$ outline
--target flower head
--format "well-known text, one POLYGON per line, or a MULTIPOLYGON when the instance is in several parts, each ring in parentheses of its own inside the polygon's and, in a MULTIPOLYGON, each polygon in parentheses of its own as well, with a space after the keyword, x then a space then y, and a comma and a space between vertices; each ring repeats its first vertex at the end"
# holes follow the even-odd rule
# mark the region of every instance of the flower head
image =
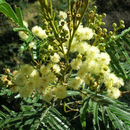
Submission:
POLYGON ((100 50, 96 47, 94 46, 93 46, 89 47, 90 48, 86 51, 86 55, 88 59, 93 59, 93 60, 97 58, 99 54, 100 50))
POLYGON ((33 67, 31 65, 27 64, 23 65, 21 67, 21 72, 25 75, 29 76, 33 70, 33 67))
POLYGON ((59 17, 62 19, 66 19, 67 17, 67 16, 66 12, 60 11, 59 12, 59 17))
POLYGON ((28 36, 25 32, 21 31, 18 32, 20 33, 18 33, 20 38, 24 40, 27 40, 28 36))
POLYGON ((99 54, 98 59, 99 60, 97 60, 100 65, 109 65, 110 61, 111 60, 109 55, 106 53, 103 52, 99 54))
POLYGON ((36 80, 33 79, 35 78, 29 78, 27 82, 25 83, 24 87, 29 88, 27 89, 32 89, 32 91, 35 87, 36 89, 36 80))
POLYGON ((62 99, 66 97, 67 95, 66 87, 63 85, 58 85, 54 88, 53 89, 53 93, 60 99, 62 99))
POLYGON ((82 26, 78 28, 76 33, 79 39, 82 40, 89 40, 93 37, 93 33, 92 29, 91 29, 87 27, 83 28, 82 26))
POLYGON ((73 79, 71 79, 71 80, 68 84, 69 87, 74 89, 75 90, 79 89, 80 85, 84 82, 83 81, 81 78, 77 77, 73 79))
POLYGON ((40 71, 42 75, 46 75, 51 71, 50 68, 46 67, 48 66, 43 65, 40 67, 40 71))
POLYGON ((20 95, 20 97, 27 97, 32 94, 33 90, 26 87, 22 87, 19 91, 20 95))
POLYGON ((39 37, 40 35, 41 30, 42 32, 42 28, 38 26, 34 26, 32 29, 32 32, 34 35, 39 37))
POLYGON ((24 26, 28 28, 28 23, 25 21, 23 21, 24 26))
POLYGON ((58 63, 60 60, 60 56, 56 53, 53 54, 55 55, 51 56, 51 61, 54 63, 58 63))
POLYGON ((43 38, 44 40, 47 36, 45 32, 45 30, 41 30, 39 33, 38 37, 43 40, 43 38))
POLYGON ((43 94, 42 98, 44 101, 49 102, 51 101, 53 97, 52 90, 51 89, 47 89, 43 94))
POLYGON ((10 88, 11 91, 15 93, 17 93, 19 91, 19 87, 18 86, 14 86, 10 88))
POLYGON ((56 75, 52 72, 48 74, 47 77, 49 81, 49 83, 53 83, 56 79, 56 75))
POLYGON ((19 72, 19 73, 16 74, 14 78, 14 80, 15 84, 19 86, 23 86, 26 82, 27 79, 24 74, 19 72))
POLYGON ((39 72, 35 69, 34 68, 30 75, 30 77, 35 78, 39 78, 39 72))
POLYGON ((121 93, 119 89, 114 87, 111 87, 107 89, 108 94, 107 94, 110 98, 114 99, 118 99, 120 97, 121 93))
POLYGON ((40 78, 38 83, 36 87, 37 91, 40 93, 44 93, 45 89, 46 90, 48 85, 44 83, 44 81, 40 78))
POLYGON ((59 65, 58 64, 54 64, 52 67, 55 73, 59 73, 60 71, 61 70, 59 65))
POLYGON ((77 70, 79 69, 82 64, 82 60, 77 58, 75 59, 73 59, 70 64, 71 64, 72 69, 77 70))
POLYGON ((83 54, 89 49, 90 45, 86 42, 79 42, 76 46, 77 49, 76 49, 79 53, 83 54))
POLYGON ((111 73, 110 74, 106 76, 104 82, 107 88, 114 86, 118 81, 118 78, 115 74, 111 73))

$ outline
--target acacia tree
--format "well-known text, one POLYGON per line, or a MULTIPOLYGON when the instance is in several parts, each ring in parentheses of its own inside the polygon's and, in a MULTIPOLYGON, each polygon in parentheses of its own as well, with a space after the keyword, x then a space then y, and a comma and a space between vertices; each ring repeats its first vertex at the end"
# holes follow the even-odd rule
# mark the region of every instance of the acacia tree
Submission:
POLYGON ((85 28, 82 24, 82 20, 87 10, 89 2, 88 0, 84 0, 84 2, 78 1, 72 1, 68 0, 68 12, 59 11, 59 15, 60 21, 55 21, 55 13, 53 10, 51 1, 43 0, 39 0, 41 7, 43 18, 43 28, 37 25, 29 29, 27 22, 23 21, 20 9, 16 7, 14 12, 8 3, 3 0, 0 0, 0 11, 15 23, 17 27, 12 29, 18 32, 20 37, 24 44, 20 47, 21 51, 29 51, 33 60, 28 64, 21 65, 18 70, 12 72, 8 69, 5 70, 6 74, 2 75, 1 80, 1 95, 6 95, 11 99, 12 97, 17 98, 21 98, 22 101, 21 106, 21 112, 16 112, 9 109, 5 106, 2 107, 8 111, 8 113, 0 111, 1 118, 0 121, 0 127, 5 128, 15 128, 24 129, 27 127, 30 129, 74 129, 69 122, 69 121, 64 118, 62 114, 58 112, 59 107, 63 106, 65 112, 77 111, 80 115, 80 122, 84 130, 86 129, 86 113, 92 114, 93 121, 93 129, 129 129, 130 121, 129 113, 130 109, 127 105, 117 100, 123 93, 120 89, 124 84, 123 79, 130 79, 129 73, 130 69, 128 67, 130 62, 129 56, 122 43, 125 42, 128 46, 130 45, 129 36, 130 29, 123 31, 120 35, 116 35, 117 31, 125 27, 121 19, 120 24, 118 28, 116 23, 113 23, 113 31, 107 32, 106 28, 101 27, 106 24, 102 20, 107 14, 99 15, 96 12, 96 7, 92 10, 87 12, 87 23, 85 28), (120 58, 123 54, 126 59, 123 63, 120 58))

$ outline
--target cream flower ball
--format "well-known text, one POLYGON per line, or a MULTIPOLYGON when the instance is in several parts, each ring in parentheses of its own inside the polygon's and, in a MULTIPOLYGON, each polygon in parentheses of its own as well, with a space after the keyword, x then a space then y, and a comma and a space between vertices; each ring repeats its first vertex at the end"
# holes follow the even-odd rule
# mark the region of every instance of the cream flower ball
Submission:
POLYGON ((89 49, 90 45, 86 42, 79 42, 76 46, 77 49, 76 50, 81 54, 83 54, 89 49))
POLYGON ((21 31, 18 32, 20 33, 18 33, 20 38, 24 40, 27 40, 28 36, 25 32, 21 31))
POLYGON ((44 91, 47 89, 48 85, 44 83, 44 82, 40 77, 38 84, 36 86, 37 91, 40 93, 46 92, 44 91))
POLYGON ((33 70, 33 67, 32 66, 28 64, 25 64, 21 66, 21 72, 25 75, 29 76, 33 70))
POLYGON ((36 89, 36 80, 33 78, 29 78, 25 84, 24 87, 29 88, 27 89, 32 89, 32 91, 35 87, 36 89))
POLYGON ((94 33, 93 32, 91 28, 85 27, 84 29, 82 26, 78 28, 76 33, 78 38, 81 40, 90 40, 92 38, 94 33))
POLYGON ((67 13, 62 11, 59 11, 59 17, 62 19, 66 19, 67 17, 67 13))
POLYGON ((49 83, 49 80, 47 76, 43 76, 38 79, 42 80, 42 82, 46 85, 50 84, 49 83))
POLYGON ((69 87, 75 89, 73 90, 78 90, 80 86, 83 82, 83 80, 79 77, 75 77, 77 78, 71 79, 71 80, 68 84, 69 87))
POLYGON ((52 72, 48 74, 47 77, 49 81, 49 83, 54 83, 52 82, 56 81, 56 79, 57 79, 55 74, 52 72))
POLYGON ((18 86, 14 86, 10 88, 11 92, 17 93, 19 91, 19 87, 18 86))
POLYGON ((24 26, 28 28, 28 23, 25 21, 23 21, 24 26))
POLYGON ((40 71, 42 75, 46 75, 51 71, 50 68, 44 65, 43 64, 40 68, 40 71))
POLYGON ((52 90, 51 89, 47 89, 43 94, 42 98, 44 101, 49 102, 51 101, 53 97, 52 90))
POLYGON ((31 71, 30 77, 35 78, 39 78, 39 74, 38 70, 34 69, 33 69, 32 73, 31 71))
POLYGON ((20 72, 16 74, 14 78, 14 81, 16 85, 21 86, 22 86, 26 83, 27 79, 23 73, 20 72))
POLYGON ((71 64, 72 69, 74 70, 78 70, 82 64, 82 60, 77 58, 75 59, 73 59, 70 64, 71 64))
POLYGON ((97 47, 93 46, 91 46, 91 48, 90 46, 88 50, 87 48, 86 55, 88 59, 93 59, 93 60, 98 58, 100 51, 97 47))
POLYGON ((98 59, 99 60, 97 60, 100 65, 109 65, 110 61, 111 60, 109 55, 106 53, 103 52, 99 54, 98 59))
POLYGON ((22 98, 27 97, 32 94, 33 90, 26 87, 22 87, 19 91, 20 97, 24 97, 22 98))
POLYGON ((107 89, 108 94, 106 95, 112 99, 118 99, 120 97, 121 93, 119 89, 114 87, 111 87, 107 89))
POLYGON ((41 30, 39 33, 38 37, 43 40, 43 38, 44 40, 47 36, 45 32, 45 30, 41 30))
POLYGON ((50 56, 52 62, 54 63, 58 63, 60 60, 60 56, 56 53, 55 52, 53 56, 50 56))
POLYGON ((29 43, 29 48, 32 49, 34 47, 35 43, 35 41, 34 43, 33 41, 29 43))
POLYGON ((42 28, 38 26, 34 26, 32 29, 32 32, 34 35, 39 37, 40 33, 42 30, 42 28))
POLYGON ((111 74, 108 74, 105 78, 104 82, 107 88, 114 86, 118 81, 118 77, 113 73, 109 73, 111 74))
POLYGON ((54 64, 52 67, 55 73, 59 73, 60 71, 61 70, 59 65, 58 64, 54 64))
POLYGON ((67 95, 66 87, 62 85, 57 85, 54 89, 53 87, 53 92, 56 96, 57 97, 60 99, 64 99, 67 95))
POLYGON ((78 77, 83 78, 84 78, 86 74, 86 70, 85 72, 83 67, 82 67, 78 70, 77 75, 78 77))

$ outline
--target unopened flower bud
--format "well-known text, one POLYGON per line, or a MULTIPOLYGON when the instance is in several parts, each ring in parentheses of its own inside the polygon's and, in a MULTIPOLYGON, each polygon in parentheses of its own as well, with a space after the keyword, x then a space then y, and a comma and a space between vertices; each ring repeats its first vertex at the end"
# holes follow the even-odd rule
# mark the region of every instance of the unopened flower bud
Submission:
POLYGON ((98 20, 96 22, 99 26, 101 22, 98 20))
POLYGON ((98 17, 98 14, 95 14, 96 17, 98 17))
POLYGON ((115 24, 114 22, 112 25, 113 28, 116 28, 117 26, 116 22, 115 24))
POLYGON ((99 39, 102 41, 105 39, 102 37, 99 39))
POLYGON ((123 24, 120 26, 123 30, 125 27, 125 25, 123 24))
POLYGON ((94 11, 92 10, 90 10, 89 13, 94 13, 94 11))
POLYGON ((101 24, 103 27, 106 23, 105 22, 101 22, 101 24))
POLYGON ((106 17, 106 13, 104 13, 103 12, 102 17, 106 17))
POLYGON ((110 37, 113 33, 112 31, 109 31, 109 32, 110 37))
POLYGON ((103 33, 107 33, 107 29, 105 27, 103 30, 103 33))
POLYGON ((97 8, 97 6, 94 6, 94 10, 98 9, 97 8))
POLYGON ((100 49, 102 51, 104 51, 106 49, 105 46, 101 46, 100 49))
POLYGON ((99 15, 99 19, 103 18, 102 17, 102 15, 99 15))
POLYGON ((122 20, 120 20, 120 24, 124 24, 124 21, 122 20))
POLYGON ((115 36, 111 36, 111 39, 114 40, 115 40, 115 36))
POLYGON ((92 23, 90 23, 90 27, 94 27, 94 24, 92 23))
POLYGON ((81 15, 80 14, 76 14, 77 19, 80 19, 81 15))

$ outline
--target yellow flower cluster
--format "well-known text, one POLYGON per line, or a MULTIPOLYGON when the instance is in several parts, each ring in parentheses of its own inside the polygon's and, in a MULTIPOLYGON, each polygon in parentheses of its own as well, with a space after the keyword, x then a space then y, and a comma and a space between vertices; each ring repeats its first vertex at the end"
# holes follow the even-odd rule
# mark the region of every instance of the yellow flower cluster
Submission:
MULTIPOLYGON (((47 35, 45 31, 46 30, 44 30, 39 26, 34 26, 32 29, 32 31, 33 35, 39 37, 41 39, 43 39, 47 37, 47 35)), ((23 32, 25 31, 19 31, 19 36, 21 39, 26 41, 28 39, 29 35, 30 34, 23 32)), ((28 27, 28 23, 24 21, 23 22, 24 25, 27 29, 28 27)), ((34 46, 32 41, 30 44, 31 48, 34 46)))
POLYGON ((61 99, 66 97, 67 96, 66 87, 62 85, 58 84, 59 85, 55 85, 55 87, 51 88, 52 86, 51 84, 57 81, 56 73, 58 72, 58 73, 60 72, 59 68, 57 69, 58 64, 52 64, 42 65, 39 70, 34 69, 31 65, 27 64, 23 65, 22 65, 20 69, 16 75, 14 77, 14 83, 18 86, 20 86, 19 92, 21 97, 26 97, 32 94, 32 92, 37 90, 39 94, 41 94, 43 96, 43 100, 47 102, 48 102, 56 95, 57 98, 61 99))
MULTIPOLYGON (((61 11, 60 10, 59 15, 60 19, 58 28, 59 26, 60 33, 58 39, 62 38, 59 41, 55 39, 54 41, 53 41, 55 45, 54 46, 50 45, 48 45, 48 50, 50 51, 54 51, 54 53, 50 53, 47 58, 48 58, 47 65, 41 65, 39 69, 35 69, 31 66, 27 64, 22 66, 20 70, 15 76, 14 81, 16 85, 21 86, 22 86, 19 91, 21 97, 26 97, 31 94, 34 90, 36 90, 41 94, 43 95, 43 100, 48 102, 55 96, 60 99, 66 98, 67 94, 66 88, 67 89, 72 89, 76 90, 80 89, 83 84, 87 84, 88 88, 95 91, 99 90, 101 84, 105 84, 105 89, 108 93, 108 96, 111 98, 116 99, 120 96, 120 92, 119 88, 124 85, 123 79, 118 77, 114 74, 111 71, 109 67, 110 61, 111 60, 109 55, 105 52, 101 52, 97 46, 94 46, 89 44, 91 39, 93 39, 95 35, 96 35, 94 30, 88 27, 84 27, 81 23, 76 31, 73 39, 70 46, 70 38, 74 28, 73 27, 73 22, 69 21, 69 24, 65 19, 67 18, 67 14, 65 12, 61 11), (65 81, 63 77, 65 77, 64 72, 67 72, 68 68, 61 68, 63 67, 59 64, 63 62, 66 61, 67 65, 66 67, 70 67, 73 73, 73 69, 77 74, 77 76, 73 79, 65 81), (68 64, 68 59, 66 60, 67 57, 69 53, 73 53, 78 56, 76 57, 71 59, 68 64), (61 41, 63 41, 62 45, 61 46, 61 41), (60 80, 63 79, 63 81, 60 80), (69 32, 71 33, 66 33, 69 32)), ((46 31, 42 29, 42 28, 38 26, 33 26, 32 31, 33 35, 39 37, 37 38, 43 39, 47 37, 46 31)), ((25 32, 19 32, 19 35, 22 39, 26 40, 28 36, 27 34, 22 34, 25 32)), ((34 45, 33 41, 29 44, 29 45, 31 49, 34 45)), ((53 36, 54 34, 50 32, 49 34, 53 36)), ((28 26, 24 23, 26 27, 28 26)))
MULTIPOLYGON (((80 24, 79 28, 77 30, 74 38, 71 45, 70 52, 74 52, 72 53, 78 52, 77 58, 72 59, 72 60, 70 63, 72 70, 77 70, 77 77, 71 80, 68 84, 69 88, 74 89, 76 90, 80 88, 83 83, 85 83, 90 87, 92 87, 96 82, 96 85, 98 81, 98 83, 96 90, 97 90, 100 84, 103 83, 105 84, 108 95, 111 98, 116 99, 120 96, 119 92, 120 94, 119 88, 124 85, 123 79, 122 78, 118 78, 115 74, 111 73, 111 71, 109 67, 110 60, 111 60, 109 55, 105 52, 100 52, 100 51, 96 46, 92 46, 86 42, 92 39, 94 37, 95 31, 90 28, 86 27, 84 27, 80 24), (82 60, 82 57, 84 57, 84 60, 82 60), (109 90, 113 90, 112 92, 109 90), (79 57, 80 54, 80 59, 79 57), (97 79, 98 76, 98 80, 97 79)), ((61 20, 59 23, 60 26, 63 21, 64 23, 63 28, 68 31, 69 29, 65 20, 61 19, 61 20)), ((62 44, 64 45, 64 47, 68 48, 69 42, 69 40, 65 42, 67 43, 62 44)), ((72 26, 74 25, 72 24, 71 24, 72 26)))
MULTIPOLYGON (((120 93, 119 88, 124 85, 123 79, 122 78, 118 78, 115 74, 111 73, 111 71, 109 67, 110 59, 109 55, 108 54, 104 52, 100 52, 100 51, 97 47, 88 45, 87 44, 86 42, 87 47, 88 46, 86 51, 85 52, 77 55, 77 57, 77 58, 72 60, 70 64, 73 70, 77 70, 77 76, 76 78, 71 80, 68 84, 69 87, 77 90, 78 89, 79 89, 84 82, 91 88, 94 84, 96 82, 100 82, 99 83, 98 85, 102 84, 101 83, 104 83, 106 87, 107 93, 108 91, 108 96, 111 98, 116 99, 120 96, 119 91, 120 93), (81 57, 85 56, 85 60, 83 62, 82 60, 78 58, 79 56, 80 55, 81 55, 80 58, 81 57), (97 78, 98 76, 98 81, 97 81, 96 77, 97 78), (82 55, 81 54, 84 54, 82 55)), ((99 86, 96 86, 98 90, 98 88, 99 86)), ((77 51, 79 51, 78 49, 77 51)))

